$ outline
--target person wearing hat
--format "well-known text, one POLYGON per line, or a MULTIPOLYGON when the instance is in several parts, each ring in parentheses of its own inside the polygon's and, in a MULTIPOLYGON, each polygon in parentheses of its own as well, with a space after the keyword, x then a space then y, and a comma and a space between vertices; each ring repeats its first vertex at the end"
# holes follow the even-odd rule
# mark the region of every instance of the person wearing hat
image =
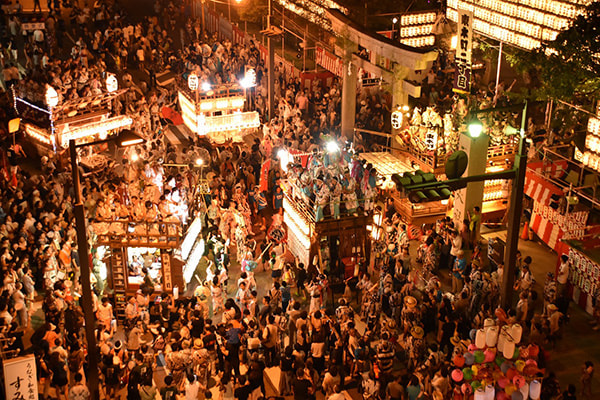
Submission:
POLYGON ((418 325, 414 325, 411 329, 409 338, 407 343, 409 360, 408 363, 409 368, 416 368, 421 364, 425 351, 424 331, 422 327, 418 325))
POLYGON ((558 338, 560 331, 561 324, 560 323, 563 315, 555 304, 549 304, 547 308, 548 314, 548 318, 549 326, 550 330, 548 338, 550 342, 555 343, 558 338))

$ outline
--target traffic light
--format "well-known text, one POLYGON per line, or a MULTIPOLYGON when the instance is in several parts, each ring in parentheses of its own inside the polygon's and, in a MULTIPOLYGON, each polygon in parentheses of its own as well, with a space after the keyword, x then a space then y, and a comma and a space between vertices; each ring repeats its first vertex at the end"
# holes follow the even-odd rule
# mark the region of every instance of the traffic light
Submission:
POLYGON ((405 173, 401 176, 397 174, 392 175, 392 180, 396 185, 397 189, 405 194, 411 203, 422 203, 447 199, 452 195, 452 191, 461 188, 462 184, 454 182, 450 185, 445 182, 438 181, 433 173, 427 173, 421 170, 418 170, 413 173, 405 173))

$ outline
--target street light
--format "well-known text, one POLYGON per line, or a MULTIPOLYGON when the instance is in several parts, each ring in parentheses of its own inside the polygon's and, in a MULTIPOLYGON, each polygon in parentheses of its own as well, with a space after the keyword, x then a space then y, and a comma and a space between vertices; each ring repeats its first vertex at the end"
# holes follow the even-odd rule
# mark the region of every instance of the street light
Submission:
POLYGON ((483 130, 483 125, 481 121, 474 115, 469 123, 468 123, 467 127, 469 135, 472 138, 478 138, 481 134, 483 130))
POLYGON ((81 270, 81 282, 82 288, 81 303, 84 314, 85 328, 88 350, 88 366, 87 385, 91 395, 91 400, 99 400, 98 356, 96 346, 96 341, 94 332, 95 320, 93 309, 93 304, 90 277, 90 263, 87 237, 85 216, 80 183, 79 166, 77 160, 77 148, 86 147, 113 141, 120 148, 143 143, 144 139, 130 130, 122 130, 118 135, 102 140, 86 143, 77 144, 73 138, 69 142, 69 146, 71 162, 72 176, 75 197, 74 214, 75 212, 78 252, 81 270))

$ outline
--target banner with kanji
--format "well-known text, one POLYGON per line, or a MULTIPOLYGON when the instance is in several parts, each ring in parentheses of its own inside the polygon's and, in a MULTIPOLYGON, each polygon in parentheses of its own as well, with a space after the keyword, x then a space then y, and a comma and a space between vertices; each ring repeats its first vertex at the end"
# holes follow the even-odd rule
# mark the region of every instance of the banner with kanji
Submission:
POLYGON ((271 164, 271 160, 269 159, 264 162, 261 168, 260 179, 259 184, 260 190, 261 192, 268 191, 268 177, 270 169, 271 164))
POLYGON ((324 48, 317 46, 315 51, 316 59, 316 63, 324 68, 329 71, 340 77, 344 76, 343 75, 344 69, 343 62, 341 58, 325 50, 324 48))
POLYGON ((29 356, 16 358, 3 361, 4 379, 5 392, 7 400, 37 400, 39 396, 35 357, 31 355, 29 356))
POLYGON ((473 24, 473 12, 459 9, 458 12, 458 28, 455 61, 455 73, 453 91, 460 93, 469 93, 471 86, 472 52, 473 24))

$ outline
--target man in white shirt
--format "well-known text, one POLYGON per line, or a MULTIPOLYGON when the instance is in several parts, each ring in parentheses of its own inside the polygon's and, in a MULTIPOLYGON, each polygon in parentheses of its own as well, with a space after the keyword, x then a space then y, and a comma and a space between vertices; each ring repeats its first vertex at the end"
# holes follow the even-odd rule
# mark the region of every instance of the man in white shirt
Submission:
POLYGON ((462 239, 461 235, 459 235, 457 230, 455 229, 450 232, 451 237, 450 264, 448 265, 453 266, 456 259, 458 255, 458 253, 462 248, 462 239))

